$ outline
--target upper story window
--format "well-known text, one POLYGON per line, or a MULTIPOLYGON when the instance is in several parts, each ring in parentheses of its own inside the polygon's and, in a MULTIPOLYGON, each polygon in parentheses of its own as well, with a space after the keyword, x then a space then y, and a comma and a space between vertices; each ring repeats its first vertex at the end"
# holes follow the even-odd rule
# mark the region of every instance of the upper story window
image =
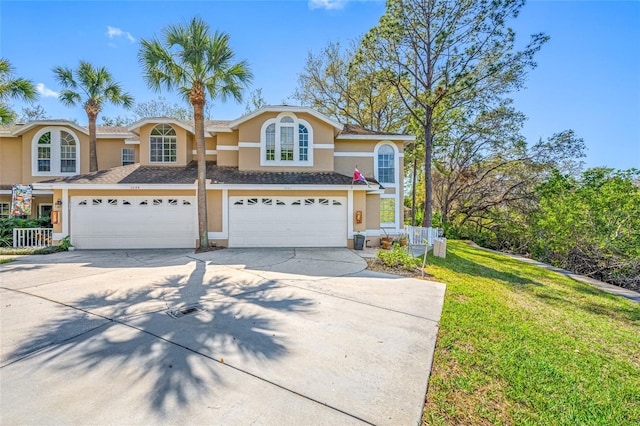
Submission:
POLYGON ((388 144, 382 144, 377 147, 376 160, 376 169, 377 179, 380 183, 393 184, 396 182, 395 176, 396 172, 396 151, 392 145, 388 144))
POLYGON ((172 163, 177 161, 177 135, 175 130, 169 124, 159 124, 152 129, 150 136, 150 162, 155 163, 172 163))
POLYGON ((306 121, 299 119, 292 114, 282 114, 276 118, 268 120, 264 123, 261 134, 261 165, 266 166, 272 165, 283 166, 289 165, 296 166, 312 166, 312 147, 313 141, 312 128, 306 121))
POLYGON ((57 175, 70 175, 79 173, 79 141, 74 133, 66 129, 52 127, 48 127, 37 132, 34 137, 32 144, 32 172, 34 176, 57 175))

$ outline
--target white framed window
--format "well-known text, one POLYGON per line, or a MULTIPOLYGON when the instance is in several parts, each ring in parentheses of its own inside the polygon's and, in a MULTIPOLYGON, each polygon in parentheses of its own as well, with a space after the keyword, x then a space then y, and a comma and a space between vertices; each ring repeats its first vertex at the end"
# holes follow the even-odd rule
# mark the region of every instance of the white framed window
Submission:
POLYGON ((50 217, 53 209, 53 204, 48 204, 42 203, 38 205, 38 217, 41 218, 50 217))
POLYGON ((307 121, 297 118, 293 113, 282 113, 275 118, 266 121, 263 125, 261 131, 261 166, 313 166, 313 130, 307 121))
POLYGON ((73 175, 79 173, 80 153, 79 141, 77 137, 73 132, 66 128, 54 127, 46 127, 36 133, 32 141, 32 174, 36 176, 59 175, 73 175))
POLYGON ((394 195, 388 196, 382 195, 380 201, 380 220, 381 224, 392 225, 395 227, 396 219, 396 199, 394 195))
POLYGON ((130 165, 135 163, 135 152, 134 148, 122 148, 122 152, 121 156, 122 166, 130 165))
POLYGON ((0 218, 5 218, 10 216, 10 203, 8 202, 0 202, 0 218))
POLYGON ((396 184, 396 172, 398 168, 398 155, 397 148, 395 145, 388 143, 381 143, 376 146, 375 155, 375 162, 376 178, 380 183, 387 184, 396 184))
POLYGON ((167 124, 159 124, 152 129, 150 136, 150 163, 173 163, 177 161, 177 135, 175 129, 167 124))

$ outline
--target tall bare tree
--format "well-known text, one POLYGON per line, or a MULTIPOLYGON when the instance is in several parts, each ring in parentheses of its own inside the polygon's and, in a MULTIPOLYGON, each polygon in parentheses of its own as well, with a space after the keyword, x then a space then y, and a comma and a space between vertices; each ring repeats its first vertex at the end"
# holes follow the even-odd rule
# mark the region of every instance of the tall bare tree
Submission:
POLYGON ((515 50, 515 34, 507 25, 509 19, 516 18, 524 4, 524 0, 463 0, 459 1, 441 0, 388 0, 386 10, 378 24, 365 35, 358 56, 364 62, 374 61, 382 72, 380 80, 394 86, 411 115, 422 128, 424 136, 424 162, 425 196, 423 226, 431 227, 433 206, 432 189, 432 155, 435 135, 438 129, 433 127, 438 107, 445 102, 447 108, 457 108, 470 101, 490 106, 502 95, 521 87, 527 70, 535 66, 534 56, 548 38, 543 34, 533 35, 529 43, 520 51, 515 50))

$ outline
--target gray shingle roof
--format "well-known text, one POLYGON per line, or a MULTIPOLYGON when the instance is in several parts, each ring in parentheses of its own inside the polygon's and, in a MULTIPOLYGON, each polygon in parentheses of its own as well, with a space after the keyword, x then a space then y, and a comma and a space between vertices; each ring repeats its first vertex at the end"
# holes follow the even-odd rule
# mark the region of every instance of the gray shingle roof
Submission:
MULTIPOLYGON (((43 181, 40 183, 95 184, 192 184, 197 180, 197 162, 192 162, 184 167, 152 166, 143 166, 139 164, 118 167, 86 174, 43 181)), ((240 171, 234 167, 219 167, 213 162, 207 162, 207 179, 211 179, 212 183, 225 184, 253 184, 262 185, 275 184, 298 185, 350 185, 353 177, 333 172, 282 172, 240 171)), ((367 178, 370 183, 379 184, 375 179, 367 178)), ((355 185, 366 185, 362 182, 356 182, 355 185)))

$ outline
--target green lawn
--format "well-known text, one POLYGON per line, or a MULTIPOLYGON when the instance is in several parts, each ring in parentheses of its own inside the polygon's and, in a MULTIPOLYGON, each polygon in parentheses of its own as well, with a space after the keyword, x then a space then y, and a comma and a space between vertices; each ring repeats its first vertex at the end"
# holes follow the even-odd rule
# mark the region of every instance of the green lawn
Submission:
POLYGON ((542 268, 500 255, 474 248, 460 241, 448 241, 447 259, 428 257, 427 269, 437 280, 448 284, 422 424, 516 424, 617 425, 640 424, 640 304, 605 293, 596 288, 542 268))

